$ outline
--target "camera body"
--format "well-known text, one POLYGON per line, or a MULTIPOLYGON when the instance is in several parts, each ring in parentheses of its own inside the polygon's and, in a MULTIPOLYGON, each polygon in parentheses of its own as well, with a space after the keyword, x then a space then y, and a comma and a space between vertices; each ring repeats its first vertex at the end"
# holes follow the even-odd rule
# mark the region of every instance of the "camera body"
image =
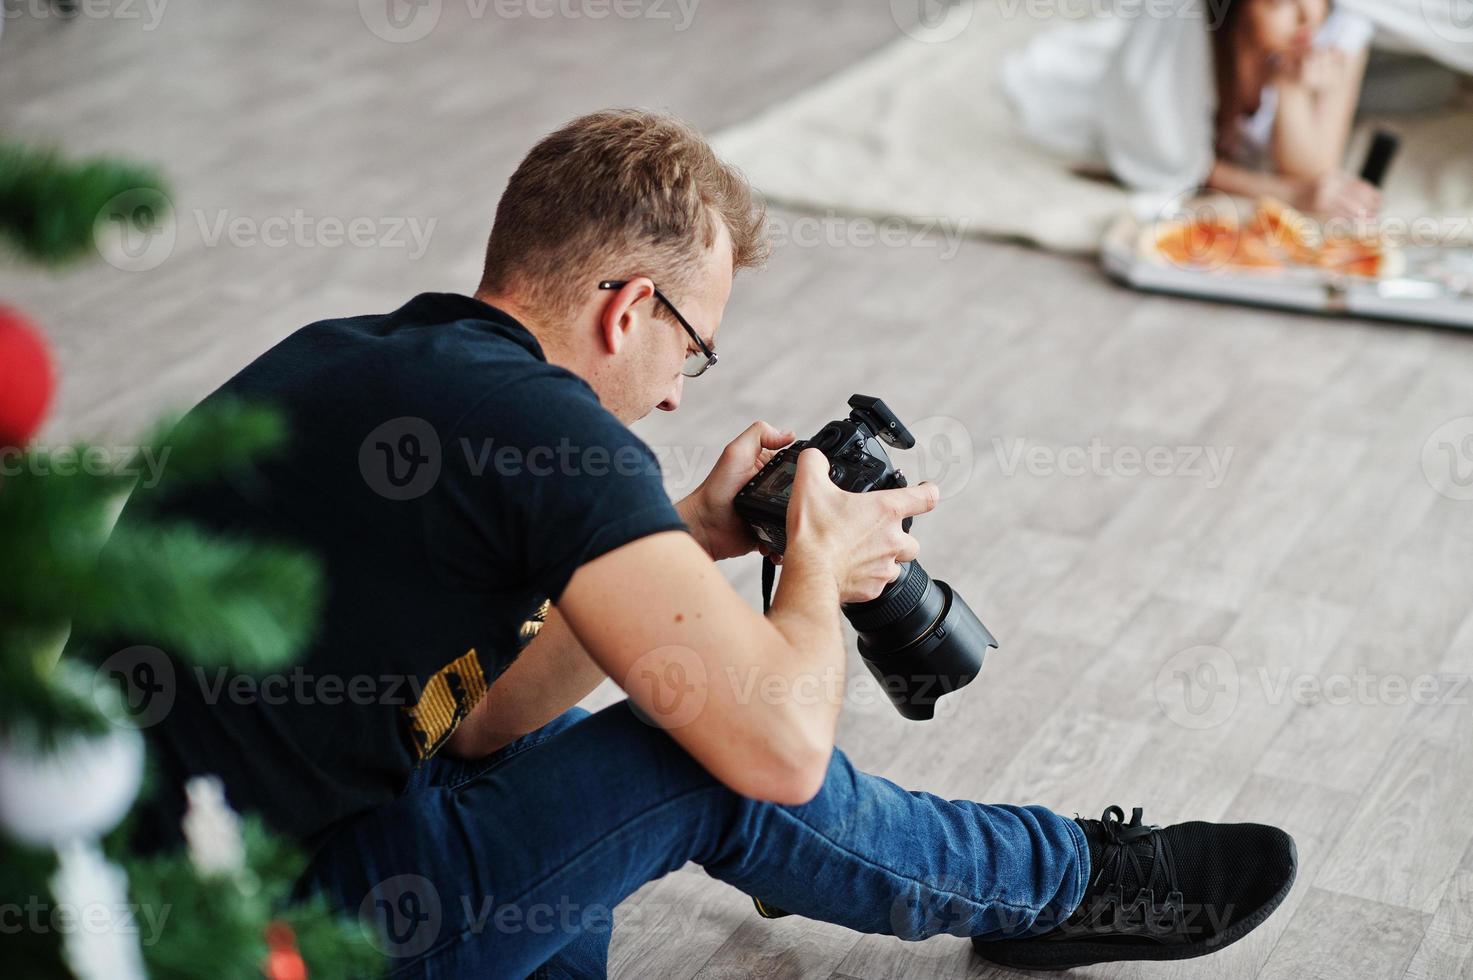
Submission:
POLYGON ((786 515, 800 452, 817 447, 829 460, 829 479, 842 489, 856 493, 907 486, 905 476, 892 464, 883 444, 904 450, 914 447, 914 438, 884 402, 877 398, 856 394, 849 399, 850 418, 827 423, 811 440, 798 440, 775 454, 755 477, 746 484, 733 500, 734 507, 756 535, 775 555, 786 550, 786 515))
MULTIPOLYGON (((902 716, 914 720, 930 720, 940 697, 969 683, 980 671, 986 651, 998 643, 962 598, 944 581, 932 580, 917 560, 902 564, 898 575, 873 600, 843 605, 842 612, 857 632, 860 657, 902 716)), ((810 447, 820 449, 828 459, 830 480, 843 489, 857 493, 907 486, 905 477, 892 463, 885 448, 912 449, 916 440, 889 408, 878 398, 856 394, 849 399, 850 417, 828 423, 810 440, 798 441, 775 454, 735 497, 734 508, 760 540, 776 555, 786 551, 786 516, 800 452, 810 447)), ((902 526, 909 531, 909 517, 902 526)))

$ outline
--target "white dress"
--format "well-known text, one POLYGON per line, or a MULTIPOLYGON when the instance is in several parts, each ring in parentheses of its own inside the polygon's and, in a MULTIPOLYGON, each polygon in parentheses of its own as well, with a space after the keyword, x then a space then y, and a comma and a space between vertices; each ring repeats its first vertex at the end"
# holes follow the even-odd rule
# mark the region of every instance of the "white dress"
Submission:
MULTIPOLYGON (((1206 19, 1217 6, 1201 0, 1182 0, 1173 16, 1150 15, 1161 5, 1124 6, 1116 16, 1044 33, 1005 61, 1001 81, 1023 129, 1037 143, 1079 161, 1107 167, 1122 183, 1133 189, 1174 193, 1203 185, 1214 162, 1216 95, 1212 50, 1206 19)), ((1257 113, 1242 123, 1239 157, 1244 165, 1259 167, 1267 160, 1278 96, 1270 86, 1264 90, 1257 113)), ((1341 6, 1333 11, 1317 33, 1313 44, 1356 52, 1366 48, 1375 29, 1370 20, 1341 6)))

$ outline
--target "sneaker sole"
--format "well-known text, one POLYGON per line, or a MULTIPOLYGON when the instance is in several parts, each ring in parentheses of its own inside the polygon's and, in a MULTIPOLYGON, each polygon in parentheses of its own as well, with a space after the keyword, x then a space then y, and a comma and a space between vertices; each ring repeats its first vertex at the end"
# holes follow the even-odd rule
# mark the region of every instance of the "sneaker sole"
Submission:
POLYGON ((1290 869, 1286 881, 1276 893, 1252 915, 1232 925, 1221 933, 1198 942, 1177 945, 1139 946, 1091 942, 1037 943, 1025 940, 974 941, 973 945, 982 959, 1001 966, 1041 971, 1062 970, 1106 962, 1183 960, 1215 953, 1233 944, 1261 925, 1282 903, 1289 893, 1297 877, 1297 846, 1291 836, 1289 842, 1290 869))

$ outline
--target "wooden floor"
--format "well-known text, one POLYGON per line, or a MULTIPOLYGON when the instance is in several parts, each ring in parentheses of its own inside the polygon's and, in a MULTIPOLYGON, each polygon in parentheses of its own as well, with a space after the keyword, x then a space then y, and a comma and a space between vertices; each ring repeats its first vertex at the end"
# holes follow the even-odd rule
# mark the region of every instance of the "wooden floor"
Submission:
MULTIPOLYGON (((1303 867, 1289 903, 1237 948, 1187 965, 1082 971, 1088 977, 1436 978, 1473 976, 1473 501, 1473 342, 1472 335, 1235 309, 1131 294, 1105 281, 1091 265, 995 242, 878 244, 840 223, 838 234, 780 248, 766 271, 739 281, 721 338, 722 367, 689 387, 686 408, 641 427, 664 455, 674 492, 689 486, 681 461, 704 460, 754 416, 813 431, 857 389, 880 394, 921 427, 929 456, 910 465, 942 479, 948 499, 917 526, 928 568, 957 586, 1003 643, 976 684, 950 699, 938 721, 915 725, 859 695, 843 720, 840 745, 864 768, 947 797, 1045 804, 1095 817, 1107 804, 1145 805, 1148 820, 1247 819, 1281 824, 1296 836, 1303 867)), ((703 0, 685 31, 673 2, 667 19, 506 18, 451 0, 426 38, 393 44, 370 31, 355 2, 168 2, 156 24, 147 6, 117 3, 67 24, 29 13, 7 20, 0 48, 0 130, 84 152, 116 151, 159 162, 171 177, 179 222, 173 253, 146 273, 92 262, 60 275, 7 266, 0 295, 38 319, 53 340, 62 371, 61 403, 46 438, 100 436, 121 443, 162 410, 187 406, 283 335, 314 318, 388 310, 419 290, 473 288, 492 208, 507 175, 533 139, 575 113, 611 103, 670 107, 711 132, 793 94, 897 35, 887 3, 703 0), (294 216, 303 224, 356 217, 434 220, 428 248, 382 247, 334 247, 313 234, 281 248, 213 234, 231 220, 294 216)), ((909 944, 797 919, 759 920, 745 897, 690 866, 644 888, 620 908, 610 967, 616 977, 994 978, 959 937, 909 944)), ((755 601, 756 569, 746 564, 731 574, 755 601)))

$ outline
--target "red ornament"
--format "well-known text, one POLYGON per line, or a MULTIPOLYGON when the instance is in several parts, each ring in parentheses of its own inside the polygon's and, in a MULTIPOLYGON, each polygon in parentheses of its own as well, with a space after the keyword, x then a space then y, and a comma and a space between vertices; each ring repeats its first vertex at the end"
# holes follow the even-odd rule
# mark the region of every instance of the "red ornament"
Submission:
POLYGON ((305 963, 298 950, 294 933, 290 926, 283 922, 273 922, 265 929, 269 952, 263 970, 266 980, 307 980, 308 975, 305 963))
POLYGON ((39 428, 54 390, 55 380, 49 351, 43 338, 27 319, 13 309, 0 306, 0 448, 25 445, 39 428))

